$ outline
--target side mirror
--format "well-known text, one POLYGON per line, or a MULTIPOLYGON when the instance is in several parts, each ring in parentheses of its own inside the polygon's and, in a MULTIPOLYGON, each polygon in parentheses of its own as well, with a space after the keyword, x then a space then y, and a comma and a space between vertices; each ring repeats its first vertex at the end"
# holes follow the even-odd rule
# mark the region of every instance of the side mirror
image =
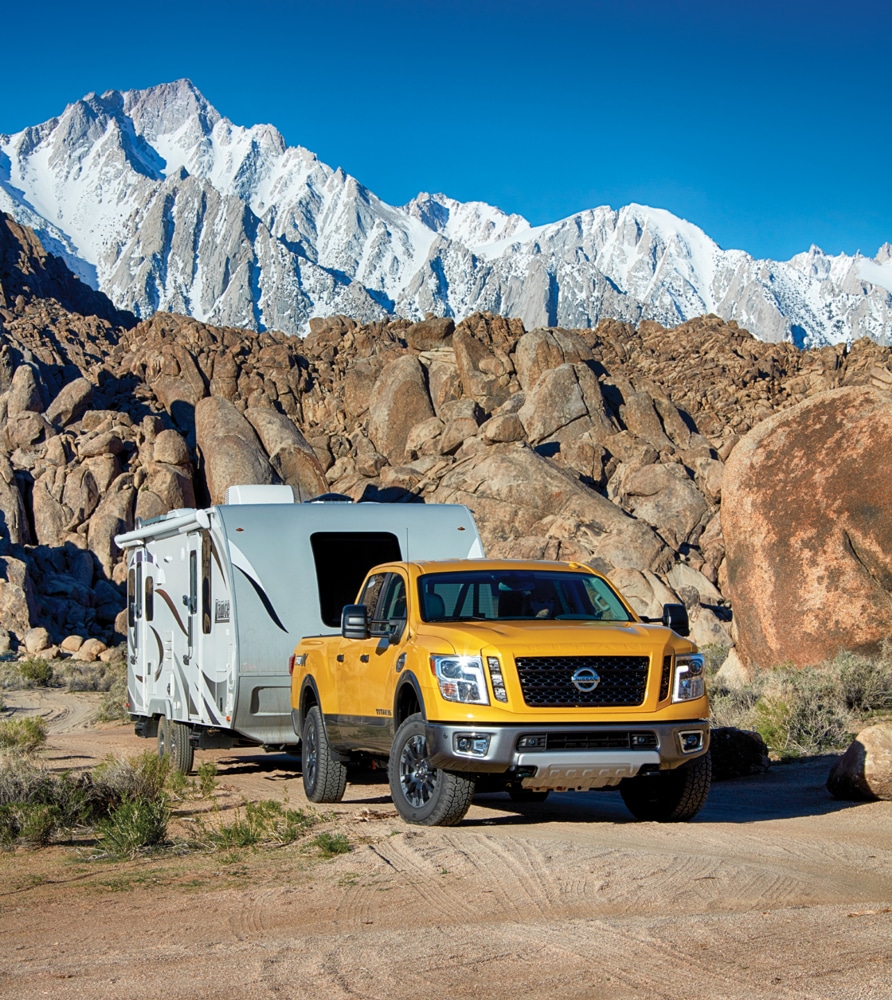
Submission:
POLYGON ((663 611, 661 623, 674 631, 679 635, 685 637, 689 636, 690 632, 689 620, 687 610, 684 604, 666 603, 663 607, 663 611))
POLYGON ((364 605, 348 605, 343 607, 341 621, 341 633, 344 638, 361 640, 369 638, 368 608, 364 605))

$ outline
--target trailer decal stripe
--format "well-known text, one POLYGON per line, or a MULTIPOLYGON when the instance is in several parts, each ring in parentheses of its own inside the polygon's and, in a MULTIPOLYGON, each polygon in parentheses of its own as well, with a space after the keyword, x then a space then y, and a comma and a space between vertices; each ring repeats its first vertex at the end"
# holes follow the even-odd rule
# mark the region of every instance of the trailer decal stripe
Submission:
POLYGON ((179 611, 175 605, 171 596, 162 588, 157 588, 154 594, 161 596, 164 601, 168 606, 183 634, 187 635, 188 631, 183 621, 180 616, 179 611))
POLYGON ((274 608, 268 596, 262 588, 259 582, 251 577, 242 567, 238 566, 237 568, 242 573, 252 586, 263 606, 272 621, 279 629, 287 634, 288 631, 281 621, 274 608))

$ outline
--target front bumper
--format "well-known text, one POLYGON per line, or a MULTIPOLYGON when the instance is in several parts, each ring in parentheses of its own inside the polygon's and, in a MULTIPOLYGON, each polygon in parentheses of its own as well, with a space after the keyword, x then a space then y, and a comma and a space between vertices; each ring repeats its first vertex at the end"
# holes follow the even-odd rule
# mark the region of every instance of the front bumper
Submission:
POLYGON ((633 777, 641 772, 672 769, 707 752, 709 743, 709 722, 699 719, 678 722, 628 725, 542 725, 480 726, 428 722, 426 734, 430 765, 449 771, 483 774, 502 773, 525 788, 540 790, 584 790, 616 786, 622 779, 633 777), (522 738, 526 744, 539 742, 538 748, 517 745, 522 738), (460 746, 473 746, 476 752, 462 752, 460 746))

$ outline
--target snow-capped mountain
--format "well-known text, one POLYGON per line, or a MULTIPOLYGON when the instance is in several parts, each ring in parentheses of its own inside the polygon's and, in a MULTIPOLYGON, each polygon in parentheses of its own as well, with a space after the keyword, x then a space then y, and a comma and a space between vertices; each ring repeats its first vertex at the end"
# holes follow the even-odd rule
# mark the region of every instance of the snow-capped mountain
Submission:
POLYGON ((738 323, 763 339, 812 346, 869 337, 887 344, 892 317, 892 246, 886 244, 875 258, 824 255, 816 246, 786 262, 756 260, 741 250, 723 251, 697 227, 664 211, 633 204, 617 210, 602 206, 538 228, 481 202, 460 203, 441 195, 421 194, 401 208, 386 204, 341 169, 333 170, 304 147, 288 147, 273 126, 239 127, 220 115, 187 80, 143 90, 92 94, 66 108, 61 116, 13 135, 0 135, 0 207, 37 231, 48 250, 63 257, 78 275, 110 296, 116 304, 143 317, 158 309, 185 313, 211 323, 301 333, 312 316, 344 313, 365 322, 392 314, 418 319, 429 313, 461 318, 479 309, 521 318, 528 329, 540 326, 588 327, 606 316, 635 322, 651 318, 668 327, 708 311, 738 323))

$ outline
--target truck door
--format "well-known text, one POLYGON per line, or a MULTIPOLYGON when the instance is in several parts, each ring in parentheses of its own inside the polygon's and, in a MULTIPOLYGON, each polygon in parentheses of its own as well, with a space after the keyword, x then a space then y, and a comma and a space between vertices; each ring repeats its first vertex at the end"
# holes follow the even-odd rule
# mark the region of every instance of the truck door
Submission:
POLYGON ((393 572, 370 578, 363 593, 361 602, 369 608, 371 636, 365 640, 344 640, 340 647, 340 655, 338 682, 341 689, 340 712, 349 717, 353 728, 351 743, 358 748, 388 752, 393 736, 393 695, 398 676, 396 668, 405 644, 407 629, 407 587, 405 578, 399 573, 393 572))

